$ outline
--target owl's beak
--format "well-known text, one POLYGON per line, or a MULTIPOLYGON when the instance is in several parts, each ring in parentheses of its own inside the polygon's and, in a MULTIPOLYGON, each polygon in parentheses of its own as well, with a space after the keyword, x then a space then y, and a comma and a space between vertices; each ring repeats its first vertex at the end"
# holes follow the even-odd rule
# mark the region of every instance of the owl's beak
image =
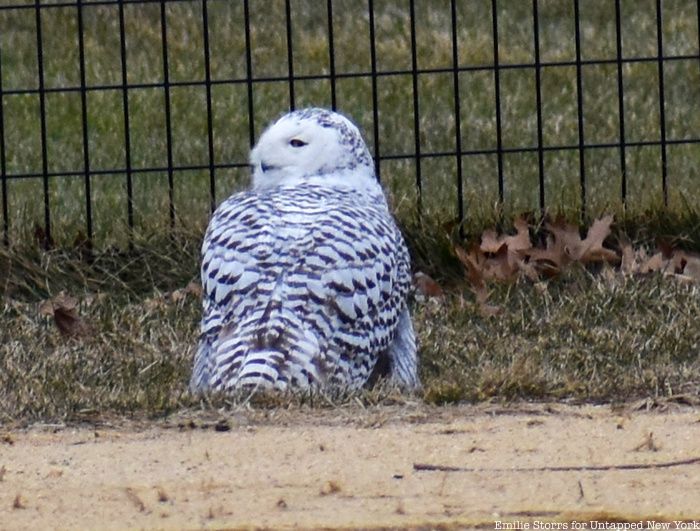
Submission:
POLYGON ((275 166, 270 164, 266 164, 265 162, 261 162, 260 167, 262 171, 263 172, 267 172, 267 171, 275 168, 275 166))

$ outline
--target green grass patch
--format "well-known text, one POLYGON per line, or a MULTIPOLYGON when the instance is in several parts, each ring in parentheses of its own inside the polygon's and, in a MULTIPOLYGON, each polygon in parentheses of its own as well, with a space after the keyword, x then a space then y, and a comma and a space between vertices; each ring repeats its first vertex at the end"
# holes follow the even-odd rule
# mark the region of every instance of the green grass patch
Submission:
MULTIPOLYGON (((51 206, 53 238, 57 245, 70 243, 86 225, 88 198, 92 208, 96 246, 125 245, 127 223, 125 117, 122 88, 118 5, 90 5, 83 6, 88 138, 89 170, 111 172, 90 176, 91 192, 87 199, 83 175, 50 177, 46 199, 41 179, 10 178, 6 184, 11 241, 24 242, 36 225, 44 225, 44 198, 51 206)), ((214 164, 246 163, 252 126, 256 135, 291 104, 287 81, 255 81, 253 88, 254 123, 248 124, 248 99, 246 75, 243 3, 215 0, 208 2, 214 164)), ((164 80, 159 4, 126 4, 124 8, 127 83, 145 85, 127 90, 132 169, 167 166, 165 89, 156 85, 164 80)), ((52 173, 84 171, 80 94, 60 90, 80 86, 76 8, 52 7, 41 10, 45 88, 59 91, 46 94, 47 166, 52 173)), ((462 182, 466 224, 493 223, 538 207, 538 156, 536 152, 503 154, 504 202, 500 204, 496 155, 464 156, 462 182)), ((405 159, 381 161, 381 175, 402 216, 410 216, 417 204, 414 122, 413 81, 410 73, 377 78, 379 154, 409 156, 405 159)), ((201 83, 205 79, 201 4, 196 2, 166 2, 168 71, 173 83, 201 83)), ((175 166, 208 165, 206 90, 202 84, 170 87, 173 162, 175 166)), ((38 86, 35 12, 31 9, 0 10, 3 91, 34 89, 38 86)), ((40 172, 42 165, 38 94, 3 94, 7 175, 40 172)), ((451 73, 422 73, 417 77, 419 137, 422 152, 455 150, 454 84, 451 73)), ((583 64, 582 69, 583 130, 585 143, 616 143, 620 136, 616 64, 583 64)), ((491 70, 476 70, 459 73, 460 126, 463 150, 496 149, 495 76, 491 70)), ((660 136, 658 63, 652 60, 626 63, 623 69, 625 134, 628 142, 658 141, 660 136)), ((543 146, 578 145, 576 67, 565 65, 541 68, 543 146)), ((534 68, 505 68, 500 71, 501 120, 504 148, 537 146, 537 122, 534 68)), ((680 59, 664 63, 666 134, 669 139, 700 138, 700 76, 695 59, 680 59)), ((284 2, 277 0, 264 7, 252 2, 250 23, 253 78, 284 77, 289 73, 284 2)), ((328 20, 325 8, 306 0, 292 3, 293 65, 296 75, 329 75, 328 20)), ((369 21, 364 3, 336 0, 333 12, 335 67, 339 75, 371 71, 369 21)), ((380 72, 410 70, 412 53, 408 3, 374 2, 377 67, 380 72)), ((416 58, 419 69, 439 69, 453 66, 450 3, 418 2, 416 6, 416 58)), ((585 150, 587 208, 591 217, 606 212, 622 213, 620 152, 616 147, 585 150)), ((491 0, 457 2, 458 61, 461 66, 486 67, 493 64, 491 0)), ((627 214, 640 215, 663 204, 659 146, 627 148, 627 214)), ((525 2, 498 3, 499 63, 504 66, 535 62, 531 5, 525 2)), ((547 207, 577 214, 581 207, 578 149, 544 153, 544 190, 547 207)), ((159 234, 168 228, 168 180, 164 172, 136 172, 133 176, 134 225, 138 233, 159 234)), ((575 61, 573 5, 544 0, 539 4, 540 58, 548 62, 575 61)), ((580 5, 581 54, 584 61, 615 59, 614 5, 596 0, 580 5)), ((424 210, 457 216, 457 165, 453 157, 423 158, 420 163, 424 210)), ((700 195, 700 144, 667 146, 669 207, 677 210, 700 195)), ((657 54, 655 2, 621 1, 623 57, 652 57, 657 54)), ((174 211, 185 226, 204 225, 210 211, 209 171, 174 171, 174 211)), ((698 33, 696 6, 689 2, 671 1, 663 3, 664 54, 677 56, 697 54, 698 33)), ((370 76, 337 79, 337 107, 358 122, 371 147, 375 147, 370 76)), ((297 80, 294 85, 296 106, 330 106, 329 80, 297 80)), ((247 169, 216 171, 216 203, 247 184, 247 169)))

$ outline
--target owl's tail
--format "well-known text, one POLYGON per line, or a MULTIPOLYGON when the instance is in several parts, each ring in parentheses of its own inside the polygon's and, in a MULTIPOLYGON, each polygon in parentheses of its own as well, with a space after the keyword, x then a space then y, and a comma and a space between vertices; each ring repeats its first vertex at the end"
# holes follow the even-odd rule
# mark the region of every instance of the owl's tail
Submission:
POLYGON ((289 388, 307 388, 324 381, 324 357, 319 339, 292 311, 286 312, 281 309, 263 316, 255 314, 237 325, 228 325, 202 334, 189 388, 194 392, 210 390, 230 390, 242 388, 256 388, 285 390, 289 388))

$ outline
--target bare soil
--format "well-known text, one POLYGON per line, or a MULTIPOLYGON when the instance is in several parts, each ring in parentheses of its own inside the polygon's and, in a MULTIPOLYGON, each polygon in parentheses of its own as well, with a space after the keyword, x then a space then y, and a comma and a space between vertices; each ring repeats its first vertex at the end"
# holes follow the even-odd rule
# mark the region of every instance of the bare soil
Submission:
POLYGON ((149 423, 125 422, 84 426, 40 425, 19 429, 0 428, 0 529, 90 528, 231 528, 246 527, 299 528, 378 527, 507 528, 596 528, 596 522, 655 522, 681 520, 700 525, 700 409, 673 405, 662 411, 631 407, 547 405, 433 407, 411 404, 365 410, 358 406, 324 410, 250 412, 230 413, 221 418, 184 417, 149 423))

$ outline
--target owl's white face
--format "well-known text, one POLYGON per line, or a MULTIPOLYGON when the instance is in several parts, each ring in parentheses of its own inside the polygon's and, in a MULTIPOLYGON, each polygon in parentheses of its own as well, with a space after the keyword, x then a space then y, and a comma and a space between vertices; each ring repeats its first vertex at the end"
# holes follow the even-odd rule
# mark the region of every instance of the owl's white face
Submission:
POLYGON ((357 127, 340 114, 321 109, 305 109, 286 114, 266 129, 251 153, 250 160, 253 176, 253 188, 258 189, 281 185, 293 185, 307 182, 322 183, 332 185, 339 184, 361 188, 376 185, 372 160, 357 127))

